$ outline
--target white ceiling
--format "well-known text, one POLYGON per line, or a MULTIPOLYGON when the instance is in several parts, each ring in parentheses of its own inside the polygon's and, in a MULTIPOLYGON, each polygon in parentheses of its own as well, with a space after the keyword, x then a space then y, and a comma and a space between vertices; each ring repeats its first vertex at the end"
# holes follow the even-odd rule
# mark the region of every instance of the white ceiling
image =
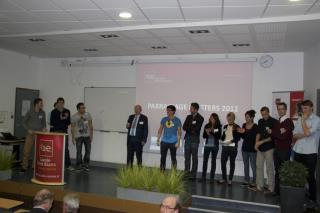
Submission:
POLYGON ((301 51, 320 41, 320 0, 302 0, 298 2, 290 2, 286 0, 0 0, 0 48, 8 49, 39 57, 72 57, 134 55, 179 54, 216 53, 301 51), (129 20, 123 20, 117 16, 122 11, 128 11, 133 14, 133 18, 129 20), (198 35, 190 34, 188 30, 207 29, 211 33, 198 35), (118 38, 101 38, 100 34, 117 34, 118 38), (233 43, 249 43, 250 47, 233 47, 233 43), (45 42, 30 42, 29 38, 43 38, 45 42), (154 50, 150 46, 166 46, 166 49, 154 50), (96 48, 98 52, 84 52, 85 48, 96 48))

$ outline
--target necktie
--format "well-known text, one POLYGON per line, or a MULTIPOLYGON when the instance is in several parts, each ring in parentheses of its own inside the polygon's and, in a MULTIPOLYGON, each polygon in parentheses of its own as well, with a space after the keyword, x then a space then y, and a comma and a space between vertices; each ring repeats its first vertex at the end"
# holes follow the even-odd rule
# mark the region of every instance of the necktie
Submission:
POLYGON ((137 120, 138 116, 135 116, 134 118, 130 132, 131 137, 132 136, 135 136, 136 134, 136 128, 138 120, 138 118, 137 120))

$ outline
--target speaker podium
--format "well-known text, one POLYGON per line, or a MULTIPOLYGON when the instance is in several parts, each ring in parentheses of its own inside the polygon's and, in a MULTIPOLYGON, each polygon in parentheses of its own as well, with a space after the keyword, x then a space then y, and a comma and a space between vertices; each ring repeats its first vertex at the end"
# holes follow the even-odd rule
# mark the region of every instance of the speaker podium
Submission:
POLYGON ((44 185, 65 185, 64 178, 64 170, 65 148, 65 142, 67 134, 62 133, 44 132, 35 132, 35 143, 34 166, 34 177, 30 180, 34 183, 44 185))

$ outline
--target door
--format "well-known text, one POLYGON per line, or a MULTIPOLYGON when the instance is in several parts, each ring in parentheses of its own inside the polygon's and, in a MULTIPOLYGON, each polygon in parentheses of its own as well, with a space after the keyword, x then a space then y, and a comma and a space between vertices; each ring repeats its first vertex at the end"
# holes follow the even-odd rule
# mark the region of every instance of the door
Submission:
POLYGON ((22 122, 26 113, 31 109, 33 108, 33 100, 39 97, 39 90, 28 89, 22 88, 16 88, 15 108, 14 125, 14 136, 21 138, 25 137, 27 130, 23 127, 22 122))

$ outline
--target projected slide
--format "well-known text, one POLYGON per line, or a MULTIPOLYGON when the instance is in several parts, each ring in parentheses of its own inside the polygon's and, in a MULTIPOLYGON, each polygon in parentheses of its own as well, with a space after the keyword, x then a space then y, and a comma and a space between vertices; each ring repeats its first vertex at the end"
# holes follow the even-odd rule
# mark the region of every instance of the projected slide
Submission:
MULTIPOLYGON (((251 108, 252 72, 252 64, 249 62, 239 62, 229 63, 188 63, 174 64, 170 63, 162 64, 139 64, 137 67, 137 75, 136 98, 137 103, 142 105, 143 109, 143 113, 147 115, 149 119, 149 131, 148 148, 144 151, 159 152, 160 148, 156 143, 157 131, 159 127, 161 118, 166 116, 166 106, 170 104, 175 105, 177 109, 176 116, 180 118, 182 124, 189 113, 189 107, 191 102, 198 102, 201 108, 199 111, 205 118, 204 124, 207 123, 211 113, 218 113, 222 123, 225 124, 226 120, 226 114, 231 111, 236 113, 237 118, 237 122, 240 126, 244 120, 244 112, 251 108)), ((183 142, 181 147, 177 153, 183 154, 183 142)), ((203 143, 199 149, 199 154, 202 154, 203 143)), ((202 135, 201 130, 201 141, 203 142, 202 135)))

